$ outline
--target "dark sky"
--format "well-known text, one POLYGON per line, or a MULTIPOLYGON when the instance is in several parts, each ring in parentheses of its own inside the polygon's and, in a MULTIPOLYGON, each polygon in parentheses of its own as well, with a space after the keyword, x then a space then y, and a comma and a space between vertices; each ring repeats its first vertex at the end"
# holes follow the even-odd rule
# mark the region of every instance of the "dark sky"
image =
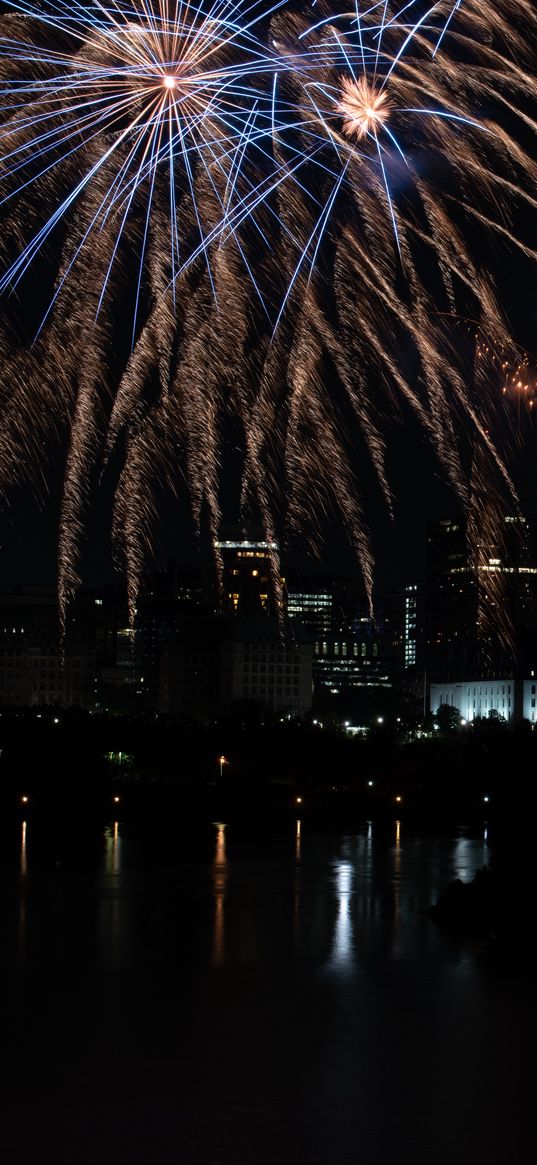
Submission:
MULTIPOLYGON (((365 514, 371 530, 377 561, 377 584, 380 591, 420 576, 423 569, 426 520, 454 510, 457 504, 425 437, 408 417, 387 426, 389 476, 396 503, 395 524, 391 525, 364 452, 357 448, 354 455, 354 470, 362 488, 365 514)), ((7 496, 0 518, 0 586, 20 582, 54 582, 56 571, 56 550, 61 478, 61 459, 51 451, 48 497, 34 496, 29 489, 18 488, 7 496)), ((537 354, 537 316, 535 290, 535 267, 517 253, 497 249, 481 256, 482 263, 490 267, 516 341, 537 354)), ((501 413, 499 430, 504 429, 505 445, 516 449, 510 459, 520 491, 522 511, 537 511, 535 460, 537 415, 534 424, 509 401, 501 413)), ((114 578, 110 546, 112 474, 95 491, 89 513, 83 575, 89 585, 114 578)), ((208 557, 209 549, 206 531, 198 547, 193 531, 188 502, 184 495, 176 505, 163 505, 159 535, 161 564, 171 557, 184 562, 208 557)), ((324 568, 350 574, 355 572, 355 560, 340 529, 336 527, 330 530, 320 559, 324 568)), ((230 443, 223 456, 223 518, 234 523, 238 518, 236 497, 237 455, 230 443)), ((299 537, 289 547, 290 564, 307 565, 299 537)), ((528 213, 525 221, 516 225, 523 235, 535 240, 535 215, 528 213)))
MULTIPOLYGON (((370 468, 364 473, 366 512, 371 531, 377 564, 377 587, 381 592, 421 576, 424 566, 426 520, 454 511, 458 506, 453 491, 449 489, 428 442, 414 427, 400 424, 391 433, 390 477, 396 504, 395 522, 391 523, 382 500, 372 482, 370 468)), ((51 474, 51 491, 48 498, 38 500, 29 490, 18 489, 0 517, 0 586, 21 582, 53 584, 56 576, 57 523, 60 495, 57 466, 51 474)), ((83 568, 84 581, 91 586, 116 579, 110 549, 111 482, 107 481, 97 490, 89 512, 83 568)), ((210 545, 206 529, 198 542, 194 534, 188 499, 185 494, 179 504, 166 504, 162 510, 159 561, 163 566, 170 557, 180 562, 207 561, 210 555, 210 545)), ((522 509, 535 513, 535 464, 537 416, 532 424, 527 417, 519 421, 516 409, 508 406, 505 412, 506 427, 519 431, 522 447, 518 460, 519 477, 525 488, 521 489, 522 509)), ((356 573, 356 560, 340 528, 336 526, 325 532, 326 542, 320 553, 320 568, 350 575, 356 573)), ((298 537, 289 544, 287 559, 289 565, 319 569, 319 563, 306 557, 298 537)), ((232 522, 238 519, 233 503, 223 510, 225 519, 232 522)))

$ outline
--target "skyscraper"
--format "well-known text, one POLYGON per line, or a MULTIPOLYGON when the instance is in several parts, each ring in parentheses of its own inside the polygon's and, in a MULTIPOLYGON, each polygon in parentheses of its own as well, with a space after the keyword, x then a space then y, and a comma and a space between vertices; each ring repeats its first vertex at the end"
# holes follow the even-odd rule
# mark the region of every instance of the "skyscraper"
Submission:
POLYGON ((222 592, 220 605, 223 613, 241 615, 278 614, 278 604, 282 601, 271 573, 271 554, 279 549, 277 543, 269 543, 264 539, 261 531, 253 530, 245 532, 239 527, 228 527, 223 529, 221 538, 215 542, 215 547, 221 556, 223 564, 222 592))
POLYGON ((425 625, 427 666, 430 678, 457 680, 476 676, 520 674, 534 665, 537 640, 537 544, 535 524, 525 517, 507 515, 495 541, 488 542, 485 532, 473 555, 468 550, 465 520, 461 517, 446 518, 430 524, 427 535, 427 559, 425 593, 425 625))

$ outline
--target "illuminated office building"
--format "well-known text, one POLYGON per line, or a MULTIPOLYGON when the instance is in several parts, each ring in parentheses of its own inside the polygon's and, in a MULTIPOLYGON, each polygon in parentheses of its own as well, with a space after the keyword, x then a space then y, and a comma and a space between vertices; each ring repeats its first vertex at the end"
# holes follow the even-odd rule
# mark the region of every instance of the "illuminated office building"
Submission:
POLYGON ((430 689, 430 711, 435 714, 441 706, 449 706, 459 711, 462 722, 470 723, 478 718, 500 717, 508 723, 523 718, 535 725, 537 718, 537 668, 531 670, 529 678, 503 677, 499 679, 475 679, 466 681, 433 683, 430 689))
POLYGON ((278 594, 275 587, 271 569, 271 555, 278 550, 278 544, 266 541, 260 532, 252 531, 244 533, 243 529, 231 527, 223 530, 222 537, 215 542, 215 548, 221 556, 223 567, 222 590, 220 604, 222 613, 248 616, 265 615, 275 615, 283 599, 283 580, 279 580, 278 594))
POLYGON ((523 674, 531 667, 537 644, 537 546, 535 525, 525 517, 507 515, 495 545, 482 542, 471 556, 467 546, 465 521, 461 518, 447 518, 429 525, 427 539, 427 564, 424 596, 425 607, 426 661, 431 680, 461 680, 468 676, 523 674))

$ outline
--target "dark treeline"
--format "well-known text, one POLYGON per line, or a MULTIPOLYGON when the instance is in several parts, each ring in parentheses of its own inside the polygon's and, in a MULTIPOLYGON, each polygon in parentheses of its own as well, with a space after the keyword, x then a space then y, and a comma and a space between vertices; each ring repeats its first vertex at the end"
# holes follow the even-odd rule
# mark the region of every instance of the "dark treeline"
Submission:
POLYGON ((511 728, 494 719, 463 726, 451 716, 440 714, 418 725, 395 720, 372 725, 365 734, 350 737, 344 729, 302 721, 261 722, 239 710, 237 715, 204 727, 161 716, 132 718, 91 715, 78 710, 4 710, 0 716, 0 802, 4 814, 19 811, 70 816, 82 812, 88 818, 171 812, 247 812, 253 809, 327 814, 336 820, 382 813, 437 815, 453 820, 458 817, 497 817, 533 803, 537 760, 537 739, 527 722, 511 728))

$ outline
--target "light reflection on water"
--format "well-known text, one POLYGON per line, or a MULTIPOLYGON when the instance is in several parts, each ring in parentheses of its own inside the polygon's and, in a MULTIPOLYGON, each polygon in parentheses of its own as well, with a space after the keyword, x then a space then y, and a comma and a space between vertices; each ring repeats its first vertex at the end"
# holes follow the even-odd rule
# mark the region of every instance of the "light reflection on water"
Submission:
POLYGON ((116 819, 111 826, 106 827, 104 834, 105 841, 104 866, 104 873, 108 878, 98 905, 98 924, 100 961, 107 966, 121 965, 125 957, 124 949, 127 936, 126 922, 123 918, 123 903, 121 891, 122 857, 122 845, 119 828, 119 823, 116 819), (112 884, 107 883, 110 877, 112 884))
MULTIPOLYGON (((261 827, 244 836, 236 827, 217 821, 212 827, 212 855, 208 866, 196 858, 191 845, 186 855, 181 844, 169 840, 145 862, 146 848, 143 839, 123 838, 118 820, 105 827, 101 866, 95 866, 93 888, 89 891, 96 921, 96 958, 104 966, 126 967, 144 951, 146 925, 158 952, 181 942, 182 913, 194 894, 198 932, 209 933, 208 967, 263 962, 277 956, 311 963, 337 974, 351 974, 370 957, 407 958, 416 953, 416 945, 432 946, 440 940, 424 914, 452 878, 468 881, 488 859, 486 837, 424 838, 410 836, 399 818, 387 828, 370 821, 352 833, 323 836, 302 819, 297 819, 288 838, 271 839, 261 827), (288 910, 291 925, 287 932, 285 921, 288 910), (233 840, 232 859, 229 855, 229 837, 233 840)), ((21 822, 19 858, 18 943, 19 962, 23 958, 28 938, 28 909, 40 880, 32 875, 31 855, 28 851, 29 824, 21 822)), ((76 908, 76 896, 69 898, 70 876, 62 867, 54 882, 55 926, 66 927, 61 942, 69 946, 69 910, 76 908)), ((181 949, 185 958, 203 961, 203 945, 194 946, 187 935, 181 949)))
POLYGON ((21 877, 26 877, 28 871, 27 862, 27 821, 23 819, 21 829, 21 837, 20 860, 20 873, 21 877))
POLYGON ((349 862, 344 861, 337 864, 336 879, 336 891, 338 906, 331 947, 330 965, 338 969, 342 969, 352 960, 354 953, 353 930, 350 912, 350 905, 352 890, 353 868, 349 862))
MULTIPOLYGON (((19 892, 17 946, 19 964, 24 964, 26 952, 26 932, 27 912, 26 887, 21 884, 19 892)), ((27 822, 23 819, 21 827, 21 839, 20 852, 19 871, 21 879, 26 880, 28 872, 27 843, 27 822)))
POLYGON ((525 1112, 533 1119, 529 1093, 534 1050, 528 1023, 528 992, 491 983, 473 946, 462 948, 436 930, 424 912, 453 877, 471 878, 489 856, 484 838, 412 836, 406 821, 370 822, 348 833, 318 832, 304 817, 274 831, 261 820, 247 829, 219 822, 191 836, 168 829, 135 837, 118 821, 84 848, 73 835, 65 852, 34 848, 34 820, 17 829, 11 872, 0 884, 9 929, 0 957, 13 963, 13 994, 19 1006, 6 1061, 16 1066, 14 1111, 21 1142, 15 1160, 41 1161, 43 1142, 51 1159, 85 1162, 129 1160, 129 1165, 195 1165, 212 1161, 227 1165, 293 1165, 297 1162, 382 1165, 450 1165, 457 1160, 487 1165, 525 1159, 511 1150, 525 1112), (48 1071, 56 1048, 59 1067, 48 1071), (38 1113, 34 1132, 27 1111, 38 1113))
POLYGON ((401 821, 396 819, 395 826, 395 846, 393 856, 393 874, 394 896, 394 953, 398 954, 400 950, 401 904, 401 857, 402 853, 401 842, 401 821))
POLYGON ((121 871, 121 840, 119 832, 119 821, 114 821, 112 826, 105 829, 105 873, 113 875, 118 875, 121 871))
MULTIPOLYGON (((475 873, 476 847, 478 844, 475 840, 464 837, 460 837, 457 841, 454 848, 454 876, 464 881, 470 881, 475 873)), ((487 832, 485 828, 485 833, 481 847, 481 856, 480 865, 484 865, 488 861, 487 832)))
POLYGON ((216 840, 213 870, 214 914, 214 926, 212 960, 213 966, 220 966, 225 960, 225 899, 227 883, 226 827, 224 823, 216 823, 216 840))

